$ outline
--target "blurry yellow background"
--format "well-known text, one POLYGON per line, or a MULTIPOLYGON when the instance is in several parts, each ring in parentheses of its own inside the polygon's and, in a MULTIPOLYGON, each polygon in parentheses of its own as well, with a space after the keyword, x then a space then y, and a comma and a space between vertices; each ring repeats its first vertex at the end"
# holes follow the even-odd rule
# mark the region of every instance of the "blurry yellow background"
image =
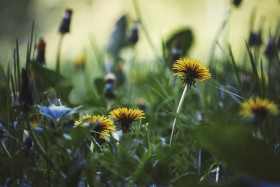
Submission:
MULTIPOLYGON (((66 8, 73 8, 73 13, 70 32, 64 39, 62 50, 62 61, 74 59, 84 51, 91 52, 91 50, 89 38, 94 37, 97 43, 101 49, 105 50, 115 23, 123 14, 128 14, 132 22, 137 17, 134 9, 132 0, 63 0, 59 1, 55 0, 25 0, 26 3, 23 10, 19 7, 15 8, 17 1, 0 0, 1 11, 6 9, 6 14, 2 11, 0 21, 0 35, 0 59, 3 63, 11 57, 13 48, 15 45, 15 38, 19 39, 20 46, 23 48, 27 43, 27 39, 30 35, 31 23, 34 18, 35 22, 35 30, 38 37, 42 37, 47 41, 46 52, 46 59, 48 66, 54 67, 59 34, 58 29, 66 8), (11 20, 9 20, 11 14, 20 14, 11 20), (21 14, 25 16, 24 23, 20 20, 21 14)), ((190 52, 191 56, 207 62, 209 58, 211 45, 217 33, 226 17, 230 14, 229 22, 225 30, 219 39, 219 43, 224 47, 229 43, 232 45, 234 56, 240 54, 244 48, 244 40, 248 38, 250 18, 254 9, 256 10, 255 29, 258 28, 261 17, 265 18, 263 38, 264 43, 268 42, 269 31, 275 33, 280 14, 280 5, 278 0, 244 0, 239 8, 233 7, 230 0, 137 0, 145 24, 153 41, 158 48, 158 52, 161 53, 161 40, 167 38, 171 32, 181 27, 190 27, 193 31, 195 38, 195 42, 190 52)), ((150 48, 142 31, 140 29, 140 41, 137 45, 138 54, 138 58, 145 61, 153 61, 154 57, 150 48)), ((221 49, 217 48, 217 54, 221 56, 221 49)))

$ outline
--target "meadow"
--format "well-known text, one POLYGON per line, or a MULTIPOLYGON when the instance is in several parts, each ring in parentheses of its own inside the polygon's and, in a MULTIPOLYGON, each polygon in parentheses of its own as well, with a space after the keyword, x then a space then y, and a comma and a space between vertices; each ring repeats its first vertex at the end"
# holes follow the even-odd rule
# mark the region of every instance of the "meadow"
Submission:
MULTIPOLYGON (((270 38, 264 38, 262 24, 257 30, 252 28, 244 42, 244 57, 239 58, 233 53, 230 43, 224 48, 215 40, 212 45, 209 61, 200 61, 200 56, 192 56, 190 50, 196 37, 191 28, 183 28, 173 33, 163 41, 160 49, 156 48, 141 15, 141 11, 134 0, 137 20, 133 20, 127 15, 121 16, 116 23, 105 51, 97 42, 94 37, 90 38, 92 56, 83 54, 75 59, 64 61, 65 57, 61 54, 63 43, 69 36, 69 32, 74 28, 71 24, 71 17, 75 15, 75 9, 66 9, 58 29, 60 41, 46 41, 33 33, 36 22, 32 23, 25 51, 21 50, 17 39, 9 62, 0 64, 0 142, 0 185, 7 186, 227 186, 280 186, 280 136, 279 111, 280 71, 280 41, 279 24, 270 34, 270 38), (155 59, 153 63, 139 61, 136 57, 139 52, 135 46, 141 39, 146 39, 155 59), (50 67, 44 55, 49 42, 57 43, 55 67, 50 67), (218 49, 222 51, 222 57, 216 57, 214 51, 218 49)), ((240 6, 241 1, 233 0, 233 8, 240 6)), ((227 19, 219 30, 225 30, 227 19)))

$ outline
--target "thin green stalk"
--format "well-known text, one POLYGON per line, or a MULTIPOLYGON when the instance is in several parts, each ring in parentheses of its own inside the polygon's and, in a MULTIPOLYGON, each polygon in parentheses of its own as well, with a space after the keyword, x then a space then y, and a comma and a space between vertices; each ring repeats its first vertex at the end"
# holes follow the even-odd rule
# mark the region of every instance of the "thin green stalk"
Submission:
POLYGON ((201 165, 201 149, 199 149, 198 156, 198 174, 200 177, 201 165))
POLYGON ((261 75, 262 89, 263 97, 264 99, 266 94, 265 93, 265 80, 263 70, 263 64, 261 59, 261 75))
POLYGON ((12 159, 12 157, 8 150, 7 149, 3 141, 1 141, 1 144, 4 150, 7 154, 10 159, 12 159))
POLYGON ((245 40, 246 47, 248 51, 249 56, 252 68, 254 75, 257 85, 258 90, 261 96, 262 94, 263 96, 262 91, 262 90, 259 77, 258 74, 255 61, 253 58, 252 52, 251 51, 246 41, 245 40))
POLYGON ((231 61, 234 67, 234 69, 238 83, 239 88, 241 89, 242 85, 241 87, 241 81, 238 70, 234 57, 232 51, 230 44, 228 48, 231 59, 231 61))
POLYGON ((161 59, 159 55, 158 54, 157 48, 154 43, 153 43, 148 31, 144 23, 143 22, 142 15, 141 15, 139 7, 137 3, 137 0, 133 0, 133 4, 138 20, 141 24, 144 34, 148 42, 148 43, 150 46, 156 59, 156 61, 160 63, 159 59, 160 60, 161 59))
POLYGON ((187 90, 188 85, 186 84, 183 92, 179 103, 178 106, 177 110, 176 115, 173 122, 171 135, 170 140, 169 146, 171 146, 174 138, 175 129, 176 125, 177 118, 179 114, 182 107, 182 105, 184 101, 187 90))
POLYGON ((20 69, 20 62, 19 53, 19 49, 18 40, 16 40, 16 56, 17 58, 13 60, 16 60, 16 64, 14 65, 16 65, 17 73, 17 80, 18 78, 17 82, 17 86, 18 90, 17 89, 18 93, 20 89, 20 76, 21 78, 20 69))
POLYGON ((223 20, 222 24, 217 33, 218 34, 216 34, 211 46, 211 51, 209 63, 209 68, 213 67, 212 66, 213 61, 215 53, 216 45, 217 42, 220 36, 226 27, 227 24, 230 17, 230 10, 229 10, 226 15, 225 19, 223 20))
POLYGON ((56 70, 59 74, 60 70, 60 58, 62 45, 63 37, 65 35, 61 34, 59 39, 57 52, 56 65, 56 70))
POLYGON ((8 63, 7 74, 7 106, 8 122, 9 125, 8 126, 8 131, 10 131, 10 125, 11 127, 10 122, 10 107, 11 105, 10 100, 11 102, 10 98, 11 99, 10 95, 11 97, 10 86, 10 77, 9 79, 10 75, 10 70, 9 65, 8 63))
MULTIPOLYGON (((150 145, 149 147, 150 143, 149 136, 148 128, 145 128, 146 144, 146 146, 149 151, 150 145)), ((147 125, 147 124, 146 123, 146 125, 147 125)))
POLYGON ((30 41, 28 41, 27 48, 26 64, 26 70, 29 71, 29 67, 31 60, 32 47, 33 43, 33 39, 34 27, 34 23, 35 23, 33 20, 32 25, 31 32, 30 41))
POLYGON ((213 86, 213 87, 228 93, 237 97, 243 100, 247 101, 249 100, 237 94, 224 89, 220 87, 216 86, 215 85, 208 82, 205 82, 205 83, 210 85, 213 86))
POLYGON ((17 68, 16 63, 16 50, 14 49, 13 57, 14 65, 13 63, 14 68, 14 72, 15 82, 15 88, 16 92, 19 92, 19 88, 17 82, 16 83, 17 79, 17 75, 16 66, 17 68))

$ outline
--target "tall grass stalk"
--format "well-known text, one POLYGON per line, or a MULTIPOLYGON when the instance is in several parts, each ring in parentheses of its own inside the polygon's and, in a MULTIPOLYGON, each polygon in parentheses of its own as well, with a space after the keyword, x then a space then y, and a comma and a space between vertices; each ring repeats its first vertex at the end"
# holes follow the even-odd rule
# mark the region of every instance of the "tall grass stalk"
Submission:
POLYGON ((186 84, 183 92, 179 103, 178 106, 176 113, 176 115, 173 122, 171 135, 170 139, 169 146, 171 146, 174 138, 175 129, 178 115, 179 115, 180 111, 182 107, 182 105, 184 101, 188 86, 187 84, 186 84))
POLYGON ((161 64, 162 59, 160 55, 158 55, 158 51, 156 46, 152 40, 151 36, 150 36, 147 28, 143 22, 142 16, 140 11, 139 6, 137 3, 137 0, 133 0, 133 4, 137 17, 137 18, 141 25, 145 36, 152 50, 155 57, 156 61, 157 62, 161 64))
POLYGON ((63 37, 65 35, 61 34, 58 42, 57 54, 56 63, 56 72, 58 72, 59 74, 60 70, 60 58, 62 45, 63 37))

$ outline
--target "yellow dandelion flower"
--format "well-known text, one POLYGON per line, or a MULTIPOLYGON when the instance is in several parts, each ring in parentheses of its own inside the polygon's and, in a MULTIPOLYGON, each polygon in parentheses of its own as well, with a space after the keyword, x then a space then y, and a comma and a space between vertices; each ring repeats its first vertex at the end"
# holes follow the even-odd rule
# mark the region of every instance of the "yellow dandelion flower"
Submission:
POLYGON ((256 118, 254 120, 256 123, 257 121, 259 122, 263 120, 266 116, 270 114, 273 115, 277 115, 279 111, 278 110, 278 106, 273 102, 266 99, 262 99, 258 98, 255 100, 251 98, 248 102, 246 101, 245 100, 242 104, 241 102, 241 109, 240 114, 246 117, 252 117, 256 118))
POLYGON ((116 128, 116 126, 114 125, 112 120, 107 118, 107 117, 96 115, 98 116, 92 116, 87 114, 86 116, 84 115, 77 120, 79 121, 75 121, 75 126, 85 126, 90 125, 96 123, 98 123, 93 130, 93 135, 95 135, 99 139, 107 139, 107 141, 109 136, 110 138, 110 133, 115 132, 116 128), (106 135, 106 138, 105 137, 106 135))
POLYGON ((178 71, 173 75, 180 77, 184 84, 186 84, 190 87, 195 85, 196 80, 203 81, 207 79, 211 78, 211 73, 210 75, 209 70, 206 66, 202 65, 200 61, 195 59, 185 58, 184 59, 180 59, 176 61, 173 65, 173 70, 178 71))
POLYGON ((111 111, 110 113, 110 117, 115 119, 119 124, 120 125, 119 128, 120 129, 125 133, 130 131, 131 130, 132 122, 137 120, 141 118, 145 118, 144 115, 145 115, 143 111, 138 109, 128 109, 124 107, 120 108, 117 108, 111 111))

